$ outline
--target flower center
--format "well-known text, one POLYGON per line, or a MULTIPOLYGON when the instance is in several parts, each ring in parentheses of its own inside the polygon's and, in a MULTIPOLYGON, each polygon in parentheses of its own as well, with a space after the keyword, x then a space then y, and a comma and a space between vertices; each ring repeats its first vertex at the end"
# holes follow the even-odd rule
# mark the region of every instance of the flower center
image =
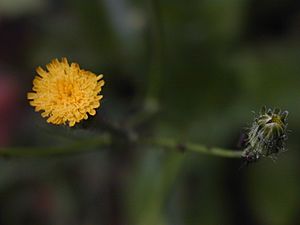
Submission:
POLYGON ((269 123, 273 123, 278 125, 281 126, 283 125, 283 123, 280 116, 278 115, 273 115, 272 118, 267 122, 269 123))
POLYGON ((61 99, 61 100, 65 100, 69 101, 73 99, 75 97, 76 93, 75 93, 76 91, 74 86, 70 81, 66 80, 61 80, 57 82, 58 89, 58 93, 61 99))
POLYGON ((72 95, 72 91, 71 90, 67 90, 67 94, 66 92, 67 97, 71 97, 72 95))

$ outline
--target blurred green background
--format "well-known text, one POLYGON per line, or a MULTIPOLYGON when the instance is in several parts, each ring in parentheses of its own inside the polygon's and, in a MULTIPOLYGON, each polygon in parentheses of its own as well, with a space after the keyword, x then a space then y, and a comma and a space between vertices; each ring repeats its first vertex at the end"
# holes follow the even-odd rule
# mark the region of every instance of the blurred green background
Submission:
POLYGON ((240 169, 241 160, 220 158, 193 153, 184 153, 130 144, 115 138, 112 147, 85 154, 60 157, 28 158, 20 159, 0 158, 0 225, 99 225, 254 225, 293 225, 299 223, 300 207, 300 160, 299 156, 300 116, 300 0, 192 0, 184 2, 179 0, 60 0, 0 0, 0 145, 8 147, 15 146, 63 146, 79 138, 83 139, 105 131, 107 121, 122 127, 130 123, 137 124, 133 130, 139 136, 172 137, 179 142, 187 140, 207 145, 239 149, 242 135, 253 119, 252 111, 259 111, 261 106, 278 107, 289 110, 289 127, 292 131, 289 137, 288 152, 281 154, 275 163, 268 158, 240 169), (35 67, 46 65, 51 59, 65 57, 98 74, 103 73, 106 84, 103 90, 104 99, 96 117, 72 129, 47 124, 26 101, 26 93, 31 90, 35 67), (154 115, 146 114, 150 110, 157 111, 154 115))

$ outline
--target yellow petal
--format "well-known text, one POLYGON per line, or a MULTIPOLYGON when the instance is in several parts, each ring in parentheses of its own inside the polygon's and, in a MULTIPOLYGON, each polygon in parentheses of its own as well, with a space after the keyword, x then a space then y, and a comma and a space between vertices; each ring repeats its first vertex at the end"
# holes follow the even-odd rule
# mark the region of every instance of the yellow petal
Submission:
POLYGON ((36 93, 29 92, 28 94, 27 92, 27 98, 30 99, 35 99, 36 97, 36 93))
POLYGON ((93 117, 96 113, 96 110, 92 109, 89 111, 90 116, 91 114, 93 117))

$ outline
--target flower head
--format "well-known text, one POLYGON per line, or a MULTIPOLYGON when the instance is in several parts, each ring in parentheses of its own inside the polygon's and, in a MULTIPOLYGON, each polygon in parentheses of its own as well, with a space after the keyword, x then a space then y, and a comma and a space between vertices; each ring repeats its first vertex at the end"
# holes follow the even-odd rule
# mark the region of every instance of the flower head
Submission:
POLYGON ((246 149, 244 151, 244 158, 249 161, 254 161, 260 158, 261 156, 266 157, 268 156, 273 157, 279 153, 285 151, 285 149, 287 138, 287 120, 288 112, 286 111, 281 112, 281 109, 266 109, 266 107, 263 107, 260 112, 255 118, 253 123, 250 129, 249 129, 246 149))
POLYGON ((37 75, 33 81, 33 92, 29 92, 27 96, 32 106, 34 106, 36 111, 42 111, 42 117, 48 117, 47 122, 54 124, 67 124, 71 127, 82 120, 88 118, 88 114, 93 116, 96 114, 96 110, 100 105, 100 101, 103 96, 99 94, 104 84, 103 75, 95 75, 94 73, 81 69, 77 63, 71 63, 70 65, 65 57, 60 61, 55 59, 46 65, 47 71, 39 67, 36 69, 37 75))

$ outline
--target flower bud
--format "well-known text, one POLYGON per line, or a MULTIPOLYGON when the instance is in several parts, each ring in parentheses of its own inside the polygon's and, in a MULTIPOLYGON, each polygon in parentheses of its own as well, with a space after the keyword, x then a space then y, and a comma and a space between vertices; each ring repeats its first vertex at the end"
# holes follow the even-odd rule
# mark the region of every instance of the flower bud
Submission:
POLYGON ((270 109, 267 110, 266 107, 263 107, 258 115, 255 116, 254 121, 251 127, 248 132, 248 135, 246 143, 246 147, 243 153, 243 157, 246 161, 251 162, 258 160, 261 157, 268 157, 275 158, 277 154, 286 150, 287 132, 287 121, 288 111, 282 111, 276 107, 274 110, 270 109))

